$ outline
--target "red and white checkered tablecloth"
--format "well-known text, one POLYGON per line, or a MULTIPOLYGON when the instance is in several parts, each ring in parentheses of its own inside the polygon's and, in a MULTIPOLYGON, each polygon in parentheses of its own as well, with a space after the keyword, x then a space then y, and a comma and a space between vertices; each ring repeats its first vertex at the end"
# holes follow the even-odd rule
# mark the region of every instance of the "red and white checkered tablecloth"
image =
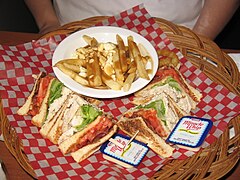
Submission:
MULTIPOLYGON (((10 123, 15 129, 19 137, 23 143, 24 150, 35 173, 39 179, 61 179, 68 178, 97 179, 106 179, 110 177, 113 179, 145 179, 151 177, 158 169, 164 165, 164 160, 150 150, 142 162, 137 168, 127 169, 119 166, 104 159, 99 151, 80 163, 76 163, 71 156, 65 156, 59 151, 58 147, 42 137, 39 133, 39 129, 31 124, 31 116, 20 116, 16 114, 17 110, 24 102, 32 89, 34 81, 31 75, 44 71, 48 73, 53 73, 51 63, 51 59, 54 51, 57 46, 66 36, 62 35, 56 35, 52 37, 14 46, 10 46, 0 45, 0 92, 5 112, 10 123)), ((212 81, 200 70, 194 66, 185 58, 181 54, 170 41, 152 17, 148 13, 143 5, 139 5, 112 17, 111 17, 97 25, 117 26, 129 29, 138 33, 145 37, 153 44, 156 49, 160 48, 168 48, 181 56, 181 63, 182 65, 180 70, 190 84, 200 90, 203 95, 202 101, 198 105, 196 110, 192 114, 196 116, 208 118, 213 121, 213 127, 210 132, 203 145, 203 148, 214 142, 223 132, 230 120, 239 114, 240 104, 240 98, 221 85, 212 81)), ((107 112, 111 113, 114 117, 119 118, 123 112, 132 107, 131 101, 133 95, 125 97, 103 100, 101 107, 107 112)), ((193 155, 195 152, 179 149, 174 151, 172 159, 185 159, 193 155)))

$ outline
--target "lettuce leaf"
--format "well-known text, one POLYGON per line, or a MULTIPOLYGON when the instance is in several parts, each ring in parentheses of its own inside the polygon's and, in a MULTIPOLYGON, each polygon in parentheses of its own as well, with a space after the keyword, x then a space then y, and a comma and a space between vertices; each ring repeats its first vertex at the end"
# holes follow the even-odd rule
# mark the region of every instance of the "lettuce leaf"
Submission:
POLYGON ((136 107, 138 108, 151 109, 151 108, 156 110, 157 111, 157 115, 166 126, 165 113, 166 115, 166 109, 164 103, 162 99, 160 99, 155 101, 154 101, 148 104, 143 106, 144 105, 140 105, 136 107))
POLYGON ((100 115, 102 115, 102 111, 96 108, 89 104, 85 104, 81 106, 78 112, 82 117, 83 119, 82 123, 79 125, 74 127, 78 130, 79 131, 80 131, 86 127, 86 126, 92 122, 100 115))
POLYGON ((151 88, 154 88, 160 86, 162 86, 166 84, 170 84, 168 85, 173 88, 177 91, 181 91, 180 92, 182 91, 180 86, 178 82, 173 78, 171 76, 167 77, 167 78, 165 82, 162 82, 158 83, 151 88))
POLYGON ((50 91, 50 96, 48 101, 48 105, 52 104, 54 100, 62 96, 61 95, 61 94, 63 86, 64 86, 63 83, 62 84, 59 80, 55 79, 54 79, 51 86, 50 91))

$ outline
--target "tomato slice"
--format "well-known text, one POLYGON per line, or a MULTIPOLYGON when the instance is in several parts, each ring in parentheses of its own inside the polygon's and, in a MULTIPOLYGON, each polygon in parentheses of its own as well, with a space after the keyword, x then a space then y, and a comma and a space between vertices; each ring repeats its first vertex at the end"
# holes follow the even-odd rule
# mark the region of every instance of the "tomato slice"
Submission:
POLYGON ((73 146, 70 151, 73 152, 99 139, 108 133, 112 126, 113 126, 113 122, 109 118, 105 116, 102 116, 97 118, 102 118, 99 121, 99 123, 88 131, 87 131, 85 135, 79 139, 78 143, 73 146))
POLYGON ((33 116, 34 116, 39 113, 40 108, 43 100, 46 95, 48 87, 50 82, 53 77, 51 76, 46 76, 40 79, 40 80, 37 94, 34 95, 32 101, 32 107, 30 111, 27 113, 29 114, 33 116))
POLYGON ((53 77, 49 76, 45 76, 47 77, 42 78, 40 81, 38 92, 37 98, 37 102, 40 106, 43 100, 46 95, 49 83, 50 83, 51 79, 53 79, 53 77))

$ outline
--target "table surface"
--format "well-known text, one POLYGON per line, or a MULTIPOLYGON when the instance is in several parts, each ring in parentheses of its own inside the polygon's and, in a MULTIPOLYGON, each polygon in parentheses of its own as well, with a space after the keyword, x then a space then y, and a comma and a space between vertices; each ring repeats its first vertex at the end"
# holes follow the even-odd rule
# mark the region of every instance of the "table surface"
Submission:
MULTIPOLYGON (((23 170, 14 157, 8 150, 4 143, 5 142, 0 142, 0 148, 1 152, 0 155, 0 159, 2 159, 6 167, 8 175, 8 179, 12 179, 16 180, 19 179, 23 179, 27 180, 32 178, 28 173, 23 170)), ((28 33, 14 32, 0 31, 0 44, 3 45, 15 45, 27 42, 37 39, 42 36, 40 34, 28 33)), ((240 176, 240 166, 236 164, 236 167, 225 176, 224 179, 231 180, 235 180, 239 178, 240 176)), ((239 54, 240 50, 223 50, 226 52, 230 52, 234 53, 235 52, 239 54)))

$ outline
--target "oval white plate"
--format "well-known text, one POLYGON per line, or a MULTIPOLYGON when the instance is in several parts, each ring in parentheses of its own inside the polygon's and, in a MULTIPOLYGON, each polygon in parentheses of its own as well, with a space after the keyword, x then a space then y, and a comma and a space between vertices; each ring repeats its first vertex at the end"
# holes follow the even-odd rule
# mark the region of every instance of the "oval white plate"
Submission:
MULTIPOLYGON (((96 38, 98 42, 111 42, 116 43, 116 35, 119 34, 124 41, 125 45, 127 44, 127 38, 129 35, 133 36, 134 40, 137 44, 139 43, 143 44, 153 59, 154 65, 152 74, 148 76, 150 76, 150 80, 146 80, 139 77, 132 85, 129 91, 125 92, 121 90, 117 91, 108 89, 105 90, 101 89, 96 89, 83 86, 72 79, 63 73, 57 68, 53 66, 53 70, 57 78, 66 86, 72 90, 80 94, 91 97, 98 98, 112 98, 125 96, 133 93, 141 89, 149 83, 152 79, 156 73, 158 66, 158 57, 155 49, 149 41, 142 36, 132 31, 123 28, 107 26, 99 26, 97 27, 92 27, 85 29, 79 31, 72 34, 67 37, 59 44, 54 52, 52 60, 52 65, 56 64, 59 61, 67 58, 71 58, 77 48, 86 46, 88 44, 83 40, 82 36, 85 35, 96 38)), ((146 65, 150 68, 150 63, 146 65)))

